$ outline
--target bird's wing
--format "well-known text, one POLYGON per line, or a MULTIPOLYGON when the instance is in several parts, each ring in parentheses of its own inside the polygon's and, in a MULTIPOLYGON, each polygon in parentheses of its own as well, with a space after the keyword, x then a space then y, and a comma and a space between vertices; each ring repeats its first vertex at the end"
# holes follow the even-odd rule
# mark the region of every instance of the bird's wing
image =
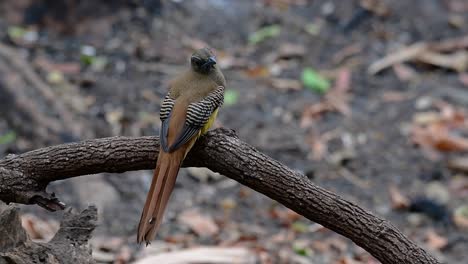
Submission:
MULTIPOLYGON (((194 137, 207 122, 216 109, 221 106, 224 100, 224 86, 218 86, 218 88, 212 92, 206 97, 198 102, 190 103, 187 108, 185 122, 183 127, 176 138, 170 146, 168 145, 167 138, 168 129, 171 113, 169 112, 166 118, 163 122, 161 132, 161 143, 164 151, 171 152, 177 149, 194 137)), ((169 105, 170 101, 166 104, 169 105)))
POLYGON ((162 122, 160 136, 160 141, 161 145, 166 152, 168 152, 168 134, 169 124, 171 113, 175 103, 175 100, 171 97, 170 92, 169 92, 164 99, 161 106, 160 113, 160 119, 162 122))

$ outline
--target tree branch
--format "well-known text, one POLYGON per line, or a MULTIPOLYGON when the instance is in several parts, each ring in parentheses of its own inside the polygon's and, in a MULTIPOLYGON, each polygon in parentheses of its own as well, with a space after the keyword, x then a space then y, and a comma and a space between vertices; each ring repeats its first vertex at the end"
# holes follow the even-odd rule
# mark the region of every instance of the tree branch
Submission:
MULTIPOLYGON (((387 221, 376 216, 356 205, 330 192, 315 185, 305 176, 290 169, 238 139, 232 130, 218 129, 208 133, 199 140, 184 162, 184 166, 206 167, 235 180, 275 200, 305 217, 330 229, 350 239, 363 248, 383 263, 439 263, 438 261, 402 234, 397 228, 387 221)), ((10 155, 0 161, 0 199, 6 202, 37 203, 51 211, 64 206, 53 196, 46 193, 45 188, 49 182, 83 175, 104 172, 116 173, 133 170, 154 169, 159 147, 159 141, 157 137, 128 138, 124 137, 112 137, 44 148, 18 155, 10 155)))

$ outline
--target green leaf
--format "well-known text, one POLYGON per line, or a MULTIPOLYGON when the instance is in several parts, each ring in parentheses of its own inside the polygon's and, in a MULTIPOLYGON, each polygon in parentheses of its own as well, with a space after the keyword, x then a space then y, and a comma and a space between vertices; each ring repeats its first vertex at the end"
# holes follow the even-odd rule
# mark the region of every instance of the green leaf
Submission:
POLYGON ((309 228, 308 229, 308 225, 302 222, 298 221, 297 221, 293 223, 291 227, 292 227, 293 230, 299 233, 303 233, 307 232, 309 228))
POLYGON ((224 100, 224 105, 227 106, 231 106, 237 103, 239 95, 238 91, 232 89, 228 89, 225 91, 224 100))
POLYGON ((91 68, 95 71, 99 71, 97 72, 104 70, 105 67, 107 66, 108 62, 107 58, 102 56, 96 56, 98 57, 94 57, 93 61, 92 59, 91 68))
POLYGON ((303 83, 305 87, 313 91, 323 93, 327 91, 330 87, 331 85, 329 81, 323 77, 321 75, 311 68, 308 67, 303 70, 301 78, 303 83))
POLYGON ((0 145, 4 145, 9 144, 15 141, 16 139, 16 133, 13 131, 11 131, 5 134, 0 136, 0 145))
POLYGON ((292 247, 294 252, 299 255, 304 256, 311 256, 313 254, 310 248, 308 248, 302 243, 296 243, 298 242, 294 243, 292 247))
POLYGON ((281 29, 279 25, 271 25, 262 28, 253 33, 249 36, 249 43, 252 44, 257 44, 269 38, 277 37, 280 33, 281 29))
POLYGON ((305 31, 309 34, 315 36, 320 34, 320 29, 321 31, 320 25, 316 23, 309 23, 305 25, 305 31))
POLYGON ((23 37, 27 32, 24 28, 16 26, 10 26, 12 27, 8 27, 7 32, 8 36, 12 39, 18 39, 23 37))
POLYGON ((93 56, 85 55, 81 55, 80 58, 81 63, 82 63, 87 66, 88 66, 92 65, 95 59, 95 57, 93 56))

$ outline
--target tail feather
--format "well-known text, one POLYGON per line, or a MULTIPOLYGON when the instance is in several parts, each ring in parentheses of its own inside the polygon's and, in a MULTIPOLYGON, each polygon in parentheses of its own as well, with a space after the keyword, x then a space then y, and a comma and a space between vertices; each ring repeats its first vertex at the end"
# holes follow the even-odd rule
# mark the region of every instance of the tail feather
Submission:
POLYGON ((168 203, 169 197, 173 190, 179 169, 185 155, 185 152, 177 151, 170 153, 166 153, 160 150, 160 155, 157 162, 152 181, 146 200, 138 228, 137 242, 140 243, 144 241, 148 244, 154 237, 162 221, 163 215, 168 203))

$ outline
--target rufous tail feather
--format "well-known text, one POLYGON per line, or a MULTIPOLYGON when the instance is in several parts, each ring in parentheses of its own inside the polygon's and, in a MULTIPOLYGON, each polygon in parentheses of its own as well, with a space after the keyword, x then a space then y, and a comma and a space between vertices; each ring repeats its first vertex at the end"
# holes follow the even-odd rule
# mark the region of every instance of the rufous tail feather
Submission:
POLYGON ((162 221, 163 215, 166 208, 171 193, 172 193, 180 166, 185 156, 185 152, 186 148, 181 148, 173 152, 167 153, 161 150, 158 159, 149 191, 146 200, 138 227, 137 242, 140 243, 144 241, 148 245, 155 235, 162 221))

